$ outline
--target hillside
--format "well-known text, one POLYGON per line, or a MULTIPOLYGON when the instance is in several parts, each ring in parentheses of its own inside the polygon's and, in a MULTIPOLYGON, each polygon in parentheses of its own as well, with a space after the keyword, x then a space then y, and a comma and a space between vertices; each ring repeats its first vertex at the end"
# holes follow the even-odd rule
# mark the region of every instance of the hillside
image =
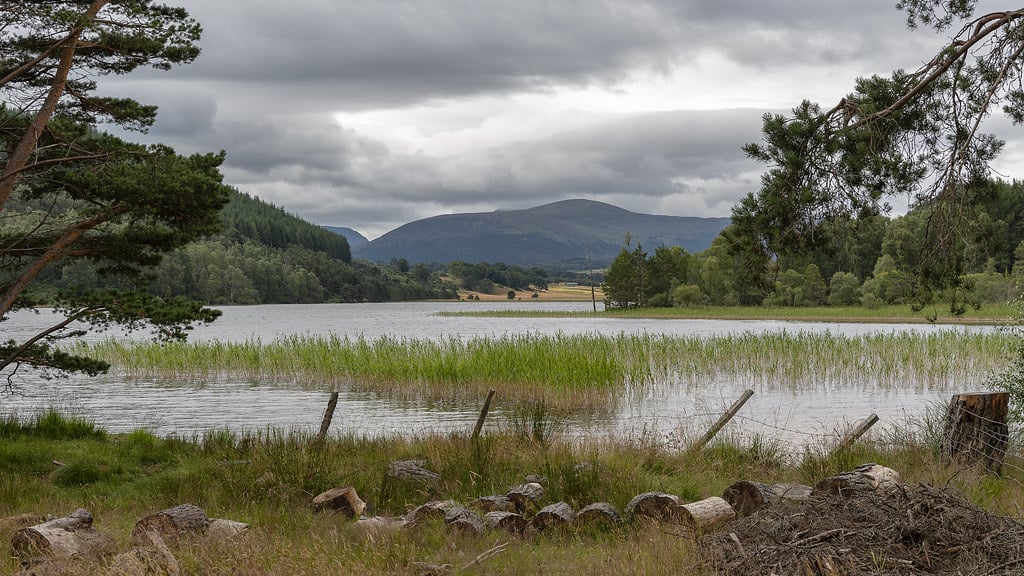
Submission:
POLYGON ((358 258, 385 262, 393 258, 404 258, 412 263, 429 262, 447 263, 456 260, 471 262, 500 262, 525 266, 573 266, 587 263, 588 247, 595 266, 607 265, 621 250, 627 233, 631 234, 633 241, 651 250, 660 245, 678 245, 693 253, 706 249, 714 237, 730 222, 729 218, 698 218, 639 214, 601 202, 578 199, 557 202, 529 209, 438 216, 411 222, 359 247, 353 247, 353 255, 358 258))
POLYGON ((349 245, 354 248, 370 241, 359 232, 347 227, 329 226, 326 225, 321 228, 342 236, 346 239, 349 245))

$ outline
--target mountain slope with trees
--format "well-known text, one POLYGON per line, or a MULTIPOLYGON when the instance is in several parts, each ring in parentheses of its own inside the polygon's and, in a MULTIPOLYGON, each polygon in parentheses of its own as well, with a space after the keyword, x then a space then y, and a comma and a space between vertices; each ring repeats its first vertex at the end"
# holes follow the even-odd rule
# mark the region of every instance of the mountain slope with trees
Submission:
POLYGON ((588 250, 594 267, 606 265, 615 258, 627 233, 638 242, 650 246, 679 246, 691 252, 706 249, 715 237, 729 222, 729 218, 703 218, 650 215, 635 213, 601 202, 578 199, 557 202, 525 210, 498 211, 487 213, 441 215, 406 224, 354 250, 354 256, 373 261, 387 261, 393 258, 404 258, 413 263, 432 262, 501 262, 523 266, 587 266, 588 250))

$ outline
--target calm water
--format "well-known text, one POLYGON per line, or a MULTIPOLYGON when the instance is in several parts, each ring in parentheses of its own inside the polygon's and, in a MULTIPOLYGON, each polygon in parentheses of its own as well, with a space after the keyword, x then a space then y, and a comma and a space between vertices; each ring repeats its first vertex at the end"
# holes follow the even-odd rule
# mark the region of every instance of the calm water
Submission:
MULTIPOLYGON (((885 324, 798 323, 774 321, 646 320, 595 318, 482 318, 437 316, 437 311, 505 308, 543 310, 591 310, 591 303, 496 302, 379 303, 375 304, 276 305, 226 308, 217 323, 195 329, 192 339, 234 341, 323 334, 373 338, 386 335, 414 338, 497 336, 512 334, 640 333, 707 336, 749 332, 826 332, 852 334, 903 331, 988 330, 992 328, 885 324)), ((847 387, 828 383, 796 391, 771 383, 710 378, 708 382, 658 385, 641 397, 626 398, 617 414, 603 418, 560 422, 558 428, 563 434, 658 438, 668 442, 703 429, 748 387, 756 393, 729 427, 736 434, 756 433, 796 445, 810 444, 874 412, 889 426, 922 416, 928 406, 946 401, 952 393, 977 388, 985 375, 979 374, 976 382, 942 383, 904 388, 874 386, 867 382, 847 387)), ((100 378, 74 378, 49 381, 27 376, 17 383, 19 394, 0 396, 0 413, 29 414, 52 407, 87 417, 115 433, 144 427, 162 435, 192 436, 214 428, 317 430, 328 395, 301 389, 286 382, 238 381, 207 383, 132 382, 113 372, 100 378)), ((440 431, 472 429, 479 406, 409 403, 343 391, 331 430, 368 434, 423 434, 440 431)), ((53 314, 21 312, 0 326, 0 338, 22 337, 53 320, 53 314)), ((502 412, 499 397, 487 426, 499 428, 513 426, 509 417, 502 412)), ((116 337, 141 339, 145 335, 117 333, 116 337)), ((112 334, 90 335, 91 339, 108 338, 112 334)))

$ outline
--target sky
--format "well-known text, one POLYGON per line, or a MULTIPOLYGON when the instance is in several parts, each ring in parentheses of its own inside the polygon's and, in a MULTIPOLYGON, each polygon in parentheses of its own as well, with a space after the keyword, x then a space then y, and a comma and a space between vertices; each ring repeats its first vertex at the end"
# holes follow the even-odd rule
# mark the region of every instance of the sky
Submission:
MULTIPOLYGON (((726 216, 741 197, 758 189, 764 166, 746 158, 741 146, 759 140, 762 114, 787 111, 807 98, 829 109, 852 89, 855 78, 922 66, 948 38, 925 29, 909 31, 893 0, 288 0, 163 0, 186 8, 203 25, 202 54, 194 63, 165 72, 148 70, 102 79, 101 90, 160 106, 157 124, 135 140, 167 143, 182 153, 226 150, 225 182, 319 225, 348 226, 373 239, 407 222, 441 214, 527 208, 573 197, 607 202, 635 212, 681 216, 726 216)), ((1009 143, 995 167, 1004 177, 1022 178, 1024 130, 997 119, 990 130, 1009 143)))

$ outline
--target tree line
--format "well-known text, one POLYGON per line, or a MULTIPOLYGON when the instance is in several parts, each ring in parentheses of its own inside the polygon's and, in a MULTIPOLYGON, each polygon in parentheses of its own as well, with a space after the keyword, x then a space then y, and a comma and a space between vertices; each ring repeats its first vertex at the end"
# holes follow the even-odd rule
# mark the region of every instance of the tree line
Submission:
POLYGON ((691 254, 679 247, 658 246, 651 255, 627 238, 624 246, 605 274, 603 288, 609 306, 765 305, 784 306, 914 304, 945 300, 978 307, 986 303, 1004 303, 1019 298, 1024 290, 1024 182, 992 180, 977 184, 969 217, 958 223, 956 241, 951 251, 955 261, 945 263, 958 271, 955 279, 938 288, 925 282, 921 267, 930 264, 928 228, 934 224, 935 212, 928 203, 894 219, 879 215, 835 220, 818 228, 817 241, 806 249, 769 254, 764 250, 763 230, 745 228, 741 219, 735 218, 706 251, 691 254))

